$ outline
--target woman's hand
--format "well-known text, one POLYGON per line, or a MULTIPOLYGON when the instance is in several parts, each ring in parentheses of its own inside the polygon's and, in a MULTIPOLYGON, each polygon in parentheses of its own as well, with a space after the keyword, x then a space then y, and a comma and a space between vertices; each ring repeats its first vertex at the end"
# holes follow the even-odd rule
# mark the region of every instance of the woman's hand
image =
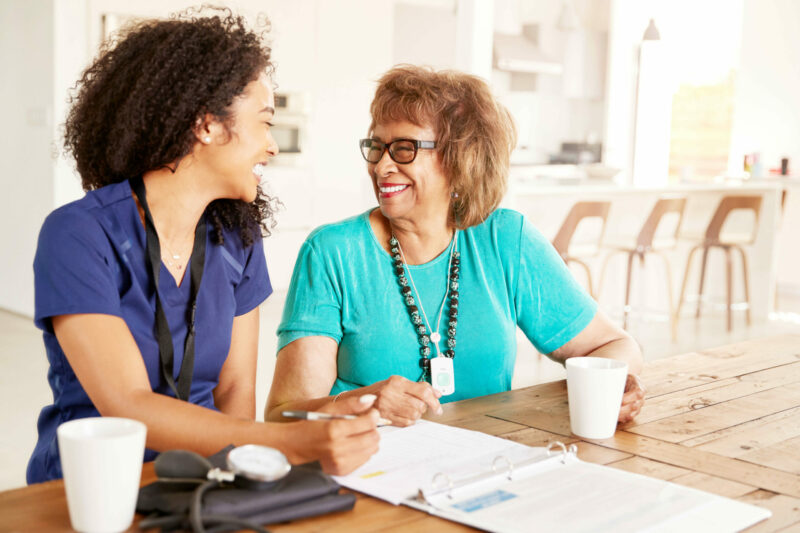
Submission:
POLYGON ((618 419, 619 422, 624 424, 632 421, 640 412, 645 400, 645 388, 639 377, 634 374, 628 374, 625 386, 625 391, 623 396, 622 403, 618 419))
POLYGON ((375 406, 379 411, 382 417, 391 421, 393 425, 403 427, 413 425, 429 408, 437 414, 441 414, 442 410, 439 400, 441 393, 433 388, 430 384, 422 382, 413 382, 401 376, 394 375, 387 379, 376 383, 361 390, 377 395, 375 406))
POLYGON ((331 402, 319 410, 332 414, 358 414, 357 418, 352 420, 342 419, 327 421, 303 421, 284 424, 287 432, 284 449, 290 462, 296 464, 317 460, 321 463, 323 470, 331 475, 346 475, 365 463, 378 449, 380 437, 377 431, 378 412, 371 408, 375 400, 374 396, 367 395, 359 397, 349 397, 335 403, 331 402))

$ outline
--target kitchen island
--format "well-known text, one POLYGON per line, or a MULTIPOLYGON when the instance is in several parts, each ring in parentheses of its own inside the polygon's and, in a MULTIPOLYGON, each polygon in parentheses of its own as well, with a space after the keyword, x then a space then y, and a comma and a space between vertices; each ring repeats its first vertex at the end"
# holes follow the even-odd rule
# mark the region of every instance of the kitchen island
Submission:
MULTIPOLYGON (((763 197, 754 244, 746 247, 748 256, 751 313, 754 322, 766 320, 770 311, 774 308, 779 252, 789 235, 780 235, 782 214, 781 203, 785 191, 800 191, 800 180, 791 179, 738 180, 719 183, 687 183, 645 188, 626 186, 595 180, 543 179, 524 174, 524 168, 512 168, 509 190, 503 205, 521 211, 549 239, 553 238, 572 205, 579 201, 611 201, 604 242, 634 241, 657 199, 663 197, 686 196, 687 203, 680 229, 680 238, 675 249, 667 252, 671 268, 673 300, 677 301, 689 251, 703 236, 707 226, 721 198, 728 195, 759 195, 763 197)), ((667 273, 661 261, 648 259, 645 268, 634 271, 632 302, 634 308, 651 311, 666 317, 669 310, 665 277, 667 273)), ((598 300, 607 310, 621 309, 624 295, 625 256, 620 254, 609 261, 605 280, 599 280, 600 269, 609 250, 603 250, 589 262, 594 279, 598 300)), ((709 255, 705 294, 710 302, 704 305, 704 313, 713 312, 725 298, 724 253, 713 249, 709 255)), ((752 214, 747 212, 733 212, 723 229, 723 236, 728 233, 741 234, 750 232, 754 222, 752 214)), ((693 315, 695 304, 691 296, 697 292, 700 265, 698 256, 690 272, 687 290, 689 301, 682 307, 682 316, 693 315)), ((734 256, 734 302, 744 301, 740 262, 734 256)), ((734 327, 744 321, 742 313, 734 313, 734 327)), ((576 278, 583 282, 584 274, 576 269, 576 278)), ((578 242, 584 237, 580 228, 575 237, 578 242)), ((670 221, 666 220, 664 230, 669 230, 670 221)))

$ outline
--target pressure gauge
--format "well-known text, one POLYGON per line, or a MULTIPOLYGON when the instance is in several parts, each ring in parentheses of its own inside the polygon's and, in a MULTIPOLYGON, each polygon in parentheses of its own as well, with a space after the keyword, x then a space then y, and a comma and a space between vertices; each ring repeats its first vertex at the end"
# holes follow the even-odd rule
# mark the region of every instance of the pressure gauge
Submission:
POLYGON ((244 478, 250 481, 260 483, 276 481, 286 476, 289 472, 291 467, 286 457, 278 450, 264 446, 250 444, 234 448, 227 455, 227 466, 236 476, 237 480, 244 478))

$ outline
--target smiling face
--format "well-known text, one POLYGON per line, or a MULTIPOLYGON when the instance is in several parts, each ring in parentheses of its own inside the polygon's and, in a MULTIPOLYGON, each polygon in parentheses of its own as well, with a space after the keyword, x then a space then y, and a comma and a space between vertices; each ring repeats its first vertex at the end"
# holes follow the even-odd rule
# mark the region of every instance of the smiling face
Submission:
MULTIPOLYGON (((403 220, 418 224, 428 220, 440 219, 442 215, 447 213, 450 203, 450 190, 449 181, 445 175, 436 150, 426 149, 419 149, 413 162, 406 164, 399 164, 391 159, 387 149, 383 154, 380 160, 374 164, 368 163, 368 169, 382 214, 390 221, 403 220)), ((404 121, 376 125, 370 137, 385 143, 403 138, 424 141, 436 141, 435 132, 428 126, 423 127, 404 121)))
POLYGON ((210 167, 214 186, 220 198, 240 199, 246 202, 252 202, 257 197, 257 186, 261 182, 268 160, 278 154, 278 147, 270 131, 271 124, 274 114, 274 95, 267 75, 263 74, 258 79, 249 83, 243 92, 230 107, 232 121, 227 132, 221 123, 213 121, 205 125, 198 134, 204 153, 203 161, 210 167))

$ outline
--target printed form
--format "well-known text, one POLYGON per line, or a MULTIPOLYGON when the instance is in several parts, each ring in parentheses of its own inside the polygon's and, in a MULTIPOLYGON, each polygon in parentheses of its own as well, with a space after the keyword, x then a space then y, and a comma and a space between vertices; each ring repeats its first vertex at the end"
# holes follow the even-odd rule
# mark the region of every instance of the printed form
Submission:
MULTIPOLYGON (((498 459, 496 466, 498 470, 508 470, 508 460, 513 464, 518 464, 525 460, 546 456, 545 449, 531 447, 478 432, 448 426, 419 419, 414 426, 403 428, 387 426, 378 429, 381 434, 380 450, 366 463, 349 475, 334 477, 341 485, 387 501, 396 505, 416 496, 421 488, 430 486, 436 473, 445 473, 453 483, 478 473, 491 471, 496 457, 504 457, 507 461, 498 459)), ((445 480, 437 480, 437 486, 447 484, 445 480)))
POLYGON ((397 504, 404 504, 431 514, 487 530, 507 533, 537 530, 570 533, 605 531, 625 532, 642 531, 737 531, 769 517, 769 510, 691 488, 605 466, 583 462, 574 455, 556 448, 549 457, 545 448, 534 448, 482 433, 421 420, 409 428, 384 427, 379 430, 382 438, 379 452, 352 474, 335 478, 342 486, 397 504), (417 498, 422 490, 425 498, 417 498))

